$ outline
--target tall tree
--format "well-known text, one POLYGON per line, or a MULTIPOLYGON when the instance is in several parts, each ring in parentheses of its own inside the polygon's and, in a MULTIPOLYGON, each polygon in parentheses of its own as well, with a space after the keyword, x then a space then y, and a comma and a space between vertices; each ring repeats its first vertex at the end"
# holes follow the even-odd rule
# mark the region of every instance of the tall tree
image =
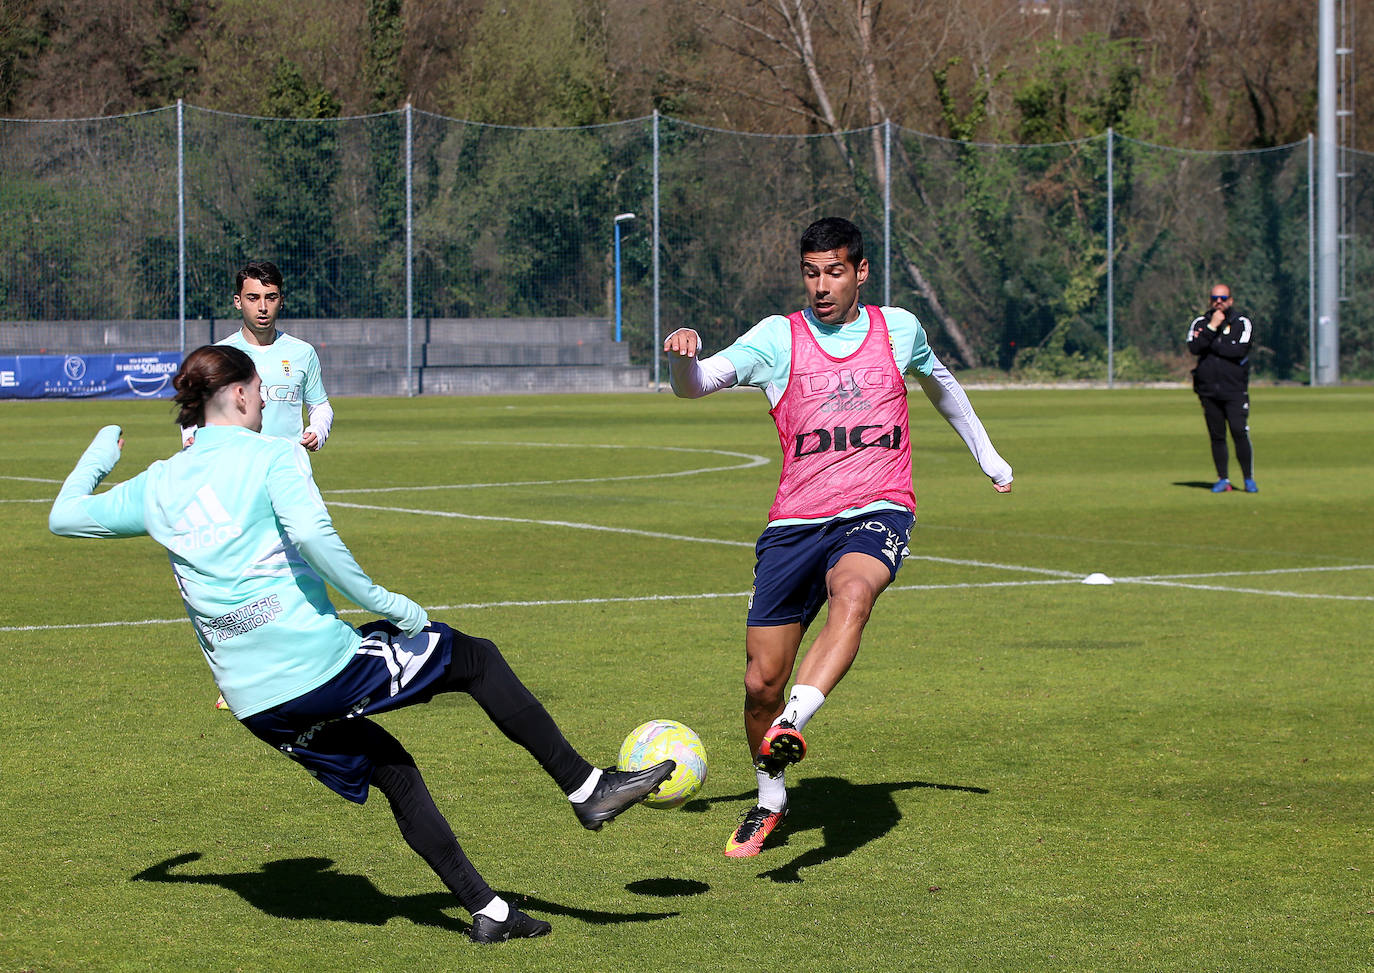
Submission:
POLYGON ((468 120, 532 126, 572 126, 598 124, 610 120, 611 97, 605 47, 604 8, 593 0, 543 0, 539 3, 518 4, 500 0, 487 0, 465 41, 463 62, 439 92, 440 111, 468 120))
MULTIPOLYGON (((890 117, 885 78, 890 75, 892 46, 878 40, 889 27, 879 22, 880 0, 852 0, 838 4, 809 0, 751 0, 728 4, 698 0, 699 30, 715 33, 720 44, 769 79, 770 85, 753 87, 755 97, 795 111, 815 130, 829 133, 872 215, 879 217, 886 176, 885 140, 882 126, 890 117), (868 161, 860 159, 841 133, 860 124, 870 127, 868 161), (722 22, 731 29, 720 32, 722 22)), ((981 357, 961 324, 949 311, 926 271, 900 246, 896 247, 898 263, 967 367, 981 365, 981 357)), ((909 22, 893 26, 900 32, 913 25, 909 22)), ((741 78, 740 94, 750 90, 741 78)))

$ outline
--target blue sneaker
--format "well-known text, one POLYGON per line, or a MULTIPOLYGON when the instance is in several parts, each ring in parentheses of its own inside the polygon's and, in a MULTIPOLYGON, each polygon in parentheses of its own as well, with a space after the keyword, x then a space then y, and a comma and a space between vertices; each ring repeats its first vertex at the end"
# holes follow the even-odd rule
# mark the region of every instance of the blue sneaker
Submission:
POLYGON ((1259 492, 1258 486, 1254 480, 1247 477, 1244 481, 1244 490, 1248 493, 1255 493, 1259 492))
POLYGON ((1216 493, 1231 492, 1233 488, 1228 478, 1220 478, 1211 488, 1211 492, 1216 493))

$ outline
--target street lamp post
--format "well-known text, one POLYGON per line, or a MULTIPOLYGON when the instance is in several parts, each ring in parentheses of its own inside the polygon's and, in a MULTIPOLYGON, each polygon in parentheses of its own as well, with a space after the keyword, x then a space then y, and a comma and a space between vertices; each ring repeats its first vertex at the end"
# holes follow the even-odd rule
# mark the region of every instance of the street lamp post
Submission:
POLYGON ((621 253, 621 224, 635 219, 635 214, 626 212, 616 215, 614 219, 614 293, 615 315, 615 342, 621 342, 622 310, 621 253))

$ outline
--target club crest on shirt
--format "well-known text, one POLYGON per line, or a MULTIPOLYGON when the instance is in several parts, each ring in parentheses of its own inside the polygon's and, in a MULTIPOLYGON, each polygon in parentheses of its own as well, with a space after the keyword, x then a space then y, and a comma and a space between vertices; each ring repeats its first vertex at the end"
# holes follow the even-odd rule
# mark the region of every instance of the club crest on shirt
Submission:
POLYGON ((290 375, 291 368, 289 360, 283 359, 281 362, 283 373, 287 375, 290 375))

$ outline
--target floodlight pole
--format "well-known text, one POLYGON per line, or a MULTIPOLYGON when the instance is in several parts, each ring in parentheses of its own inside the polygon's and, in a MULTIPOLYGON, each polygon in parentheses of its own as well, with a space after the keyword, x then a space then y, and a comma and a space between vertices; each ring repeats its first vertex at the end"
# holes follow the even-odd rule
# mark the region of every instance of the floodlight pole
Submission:
POLYGON ((621 263, 621 224, 635 219, 635 213, 622 213, 615 216, 613 224, 614 256, 614 283, 615 339, 617 343, 621 341, 622 319, 622 286, 621 263))
POLYGON ((1315 385, 1334 385, 1339 383, 1338 324, 1339 320, 1337 159, 1335 36, 1335 0, 1319 0, 1318 130, 1317 137, 1317 301, 1316 360, 1311 366, 1315 385))

